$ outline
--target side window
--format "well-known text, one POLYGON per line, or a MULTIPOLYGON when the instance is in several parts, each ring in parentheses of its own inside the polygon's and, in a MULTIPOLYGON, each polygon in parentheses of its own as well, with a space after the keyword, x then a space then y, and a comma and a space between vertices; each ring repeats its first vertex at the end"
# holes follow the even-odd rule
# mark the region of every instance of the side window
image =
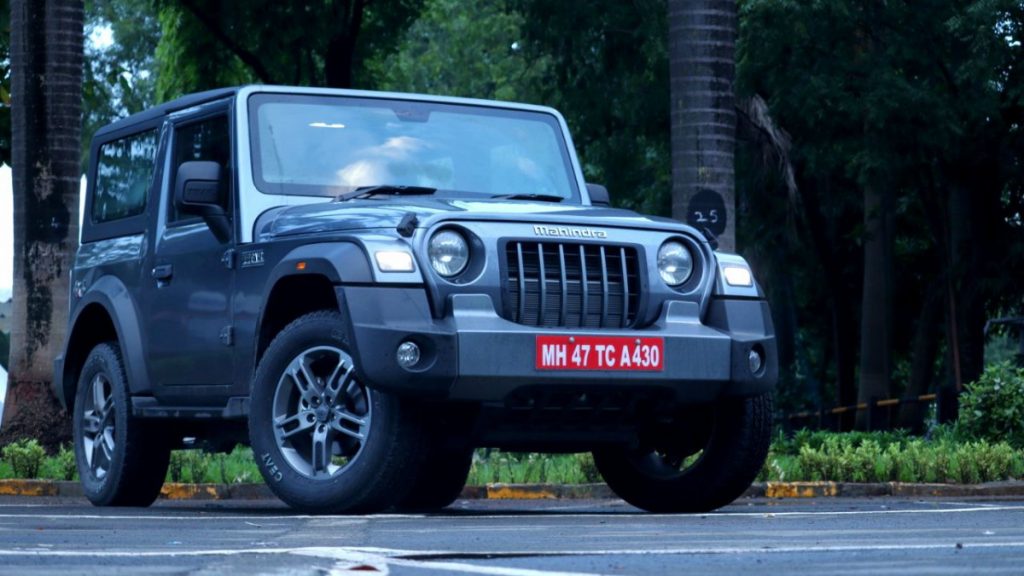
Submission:
MULTIPOLYGON (((178 168, 184 162, 197 160, 218 162, 221 166, 224 174, 229 174, 230 150, 230 140, 227 116, 219 116, 197 122, 180 126, 175 129, 173 151, 173 161, 171 190, 174 190, 174 181, 178 168)), ((168 222, 174 222, 195 218, 188 214, 180 214, 173 204, 173 195, 171 195, 168 222)), ((231 204, 228 190, 226 186, 220 203, 227 213, 231 214, 231 204)))
POLYGON ((157 135, 155 129, 104 144, 99 148, 96 182, 92 210, 92 222, 103 223, 138 215, 144 212, 154 172, 157 143, 157 135))

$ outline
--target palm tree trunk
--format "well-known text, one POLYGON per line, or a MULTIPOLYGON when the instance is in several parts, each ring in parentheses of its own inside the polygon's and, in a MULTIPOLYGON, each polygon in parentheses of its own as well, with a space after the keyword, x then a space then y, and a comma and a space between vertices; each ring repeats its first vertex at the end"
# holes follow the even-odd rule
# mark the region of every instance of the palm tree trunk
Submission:
POLYGON ((734 89, 737 9, 735 0, 668 0, 672 163, 673 173, 672 196, 672 216, 717 234, 722 250, 735 251, 735 219, 734 164, 736 121, 734 89))
POLYGON ((11 336, 10 379, 4 408, 3 437, 7 440, 24 436, 37 437, 50 446, 66 439, 69 427, 48 387, 52 379, 53 358, 58 354, 66 333, 69 267, 77 246, 80 175, 81 105, 83 54, 83 4, 81 0, 11 0, 12 144, 14 207, 14 305, 11 336))

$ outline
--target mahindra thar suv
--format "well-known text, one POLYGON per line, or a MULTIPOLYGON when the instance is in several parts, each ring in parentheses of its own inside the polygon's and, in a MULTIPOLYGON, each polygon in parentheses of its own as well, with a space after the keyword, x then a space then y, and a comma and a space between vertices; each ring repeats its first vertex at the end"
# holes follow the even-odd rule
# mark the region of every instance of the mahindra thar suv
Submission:
POLYGON ((63 353, 55 361, 54 391, 73 417, 74 445, 83 491, 95 505, 148 505, 157 497, 167 472, 170 451, 194 440, 214 451, 248 443, 267 484, 286 503, 303 511, 340 513, 441 509, 459 497, 477 447, 546 452, 592 452, 597 469, 614 492, 633 505, 654 512, 705 511, 725 505, 743 493, 763 465, 771 433, 772 393, 777 377, 776 347, 768 306, 744 259, 715 251, 711 235, 679 222, 610 207, 606 189, 585 182, 565 120, 551 108, 503 102, 388 93, 249 85, 194 94, 123 119, 99 130, 92 143, 80 246, 71 271, 70 321, 63 353))

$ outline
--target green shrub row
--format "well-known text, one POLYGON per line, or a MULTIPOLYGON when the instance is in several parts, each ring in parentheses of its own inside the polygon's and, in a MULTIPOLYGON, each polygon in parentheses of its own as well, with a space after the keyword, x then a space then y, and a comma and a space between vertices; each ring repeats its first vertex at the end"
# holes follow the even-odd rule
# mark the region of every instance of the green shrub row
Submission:
POLYGON ((77 480, 77 471, 74 452, 68 446, 61 446, 58 452, 52 456, 47 456, 44 449, 36 439, 17 441, 4 446, 0 454, 0 478, 37 478, 59 480, 77 480))
MULTIPOLYGON (((1021 478, 1024 474, 1024 451, 1001 441, 965 439, 963 430, 956 427, 943 427, 935 431, 931 439, 915 438, 901 432, 847 433, 800 431, 790 438, 779 436, 774 441, 765 466, 758 477, 763 481, 812 481, 976 483, 1021 478)), ((540 483, 573 484, 599 482, 600 478, 590 453, 555 455, 478 450, 467 482, 472 485, 495 483, 540 483)), ((180 450, 173 453, 166 480, 176 482, 233 483, 260 482, 261 478, 250 449, 239 447, 227 454, 210 454, 197 450, 180 450)), ((47 456, 38 443, 33 440, 13 443, 3 448, 0 463, 0 478, 33 478, 72 480, 77 478, 74 453, 64 446, 56 455, 47 456)))
POLYGON ((834 434, 827 437, 817 446, 811 444, 801 445, 796 454, 772 450, 758 479, 772 481, 817 481, 884 482, 890 481, 969 484, 1019 478, 1024 472, 1024 452, 1004 442, 991 443, 986 440, 965 441, 909 439, 897 442, 889 442, 863 437, 851 438, 843 434, 834 434))

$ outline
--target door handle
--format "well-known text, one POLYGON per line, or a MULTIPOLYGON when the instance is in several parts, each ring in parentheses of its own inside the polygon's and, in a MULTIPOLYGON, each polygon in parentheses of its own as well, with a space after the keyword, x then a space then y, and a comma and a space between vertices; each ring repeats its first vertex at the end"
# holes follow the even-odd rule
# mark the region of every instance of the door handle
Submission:
POLYGON ((173 266, 169 264, 155 266, 152 270, 151 276, 159 281, 167 281, 173 276, 173 266))

